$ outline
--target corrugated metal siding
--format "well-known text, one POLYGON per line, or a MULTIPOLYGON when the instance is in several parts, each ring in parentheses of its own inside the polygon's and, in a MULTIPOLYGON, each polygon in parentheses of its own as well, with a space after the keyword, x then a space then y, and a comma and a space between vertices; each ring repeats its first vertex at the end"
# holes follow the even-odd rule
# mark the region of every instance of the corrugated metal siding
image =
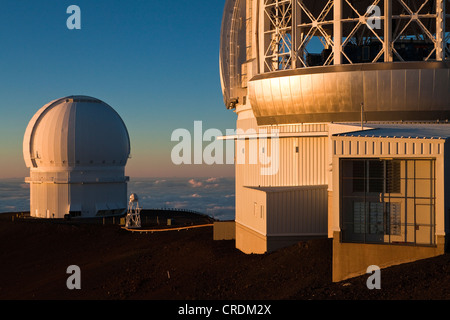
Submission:
MULTIPOLYGON (((273 133, 275 129, 280 133, 318 133, 318 136, 290 137, 285 137, 277 139, 248 139, 236 141, 236 222, 241 224, 263 235, 315 235, 327 233, 327 205, 328 201, 327 186, 328 181, 329 143, 328 136, 322 134, 328 132, 328 124, 303 124, 257 127, 253 133, 273 133), (293 187, 279 192, 273 189, 261 190, 266 187, 293 187), (262 163, 258 155, 264 155, 272 161, 267 164, 262 163), (262 174, 262 169, 270 167, 274 169, 266 174, 262 174), (279 156, 272 156, 276 147, 277 142, 279 150, 279 156)), ((238 124, 247 130, 252 123, 252 120, 244 120, 238 124)))
POLYGON ((255 117, 240 119, 237 120, 237 127, 247 133, 248 130, 252 130, 256 133, 270 133, 276 131, 280 133, 321 133, 328 132, 328 124, 324 123, 310 123, 288 124, 284 125, 264 126, 258 126, 255 117))
MULTIPOLYGON (((312 132, 321 133, 328 132, 328 124, 324 123, 308 123, 304 124, 300 123, 298 124, 288 124, 284 125, 266 126, 259 126, 257 129, 258 132, 263 132, 268 131, 269 133, 276 129, 280 133, 314 133, 312 132)), ((256 124, 256 120, 255 121, 256 124)))
POLYGON ((53 217, 53 213, 55 218, 61 218, 67 213, 68 199, 68 190, 67 185, 63 185, 48 183, 42 183, 38 184, 31 184, 30 189, 30 214, 36 217, 49 218, 53 217))
POLYGON ((328 200, 327 185, 323 186, 318 186, 298 188, 289 191, 271 192, 267 192, 267 235, 325 235, 327 231, 328 200))
POLYGON ((236 221, 241 224, 263 235, 282 236, 294 235, 298 236, 315 235, 326 235, 328 226, 328 198, 327 185, 319 186, 295 187, 289 190, 274 191, 249 188, 240 188, 236 195, 236 221))
POLYGON ((408 156, 422 156, 440 155, 443 149, 442 147, 445 141, 446 140, 434 139, 398 138, 370 137, 352 137, 338 136, 332 138, 333 151, 333 155, 338 156, 376 156, 374 157, 397 156, 401 155, 408 156))
MULTIPOLYGON (((295 186, 318 185, 324 185, 328 183, 328 179, 326 170, 327 166, 328 148, 328 137, 300 137, 296 138, 286 138, 276 139, 279 146, 279 157, 272 157, 270 164, 261 164, 260 159, 252 159, 249 152, 256 147, 253 145, 258 140, 252 140, 238 141, 236 153, 245 154, 245 164, 236 163, 236 177, 243 186, 295 186), (267 175, 262 174, 263 168, 272 168, 271 174, 267 175), (298 146, 298 154, 296 151, 298 146)), ((272 156, 274 142, 268 138, 264 143, 262 139, 257 147, 261 153, 263 148, 269 158, 272 156)), ((237 154, 237 159, 241 156, 237 154)))
POLYGON ((238 187, 236 194, 236 214, 235 221, 261 234, 265 235, 267 229, 266 225, 267 217, 266 193, 262 191, 247 188, 243 187, 238 187), (261 210, 263 211, 263 215, 261 217, 261 210))
POLYGON ((110 183, 112 184, 104 183, 92 184, 70 184, 70 192, 71 204, 79 204, 81 207, 83 216, 96 216, 98 208, 108 207, 110 209, 127 208, 127 183, 110 183))
POLYGON ((69 213, 69 205, 82 208, 86 211, 82 213, 84 217, 92 217, 96 215, 98 205, 106 206, 111 209, 127 208, 127 183, 109 183, 87 184, 31 183, 30 188, 30 212, 32 216, 46 218, 53 218, 53 213, 55 218, 64 218, 64 215, 69 213), (47 214, 48 209, 49 215, 47 214))

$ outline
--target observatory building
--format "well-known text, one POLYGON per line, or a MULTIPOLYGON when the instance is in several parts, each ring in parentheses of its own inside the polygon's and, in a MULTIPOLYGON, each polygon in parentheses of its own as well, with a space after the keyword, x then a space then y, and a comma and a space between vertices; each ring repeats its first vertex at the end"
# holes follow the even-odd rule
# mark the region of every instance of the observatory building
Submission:
POLYGON ((129 178, 125 176, 125 168, 130 152, 130 141, 126 126, 116 111, 105 103, 95 98, 84 96, 69 96, 51 102, 42 107, 31 119, 25 133, 23 143, 23 152, 25 163, 30 169, 30 175, 25 181, 30 184, 30 216, 42 218, 89 217, 117 215, 125 213, 128 205, 127 192, 127 182, 129 178))
POLYGON ((236 204, 235 227, 236 247, 246 253, 265 253, 307 238, 328 237, 333 239, 333 280, 337 281, 365 273, 369 265, 384 267, 443 254, 450 232, 450 85, 450 1, 442 0, 226 0, 222 25, 220 57, 220 73, 225 106, 237 114, 237 135, 225 137, 236 141, 236 204))

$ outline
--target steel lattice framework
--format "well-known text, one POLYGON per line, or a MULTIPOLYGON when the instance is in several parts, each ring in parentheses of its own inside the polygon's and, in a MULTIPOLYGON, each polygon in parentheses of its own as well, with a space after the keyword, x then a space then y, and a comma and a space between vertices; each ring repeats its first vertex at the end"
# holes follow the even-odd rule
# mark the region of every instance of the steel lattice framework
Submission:
POLYGON ((384 62, 401 61, 442 61, 450 57, 450 33, 446 25, 448 0, 368 0, 364 1, 336 0, 307 1, 303 0, 262 0, 263 28, 260 34, 263 44, 261 72, 267 72, 322 65, 384 62), (320 57, 315 56, 309 52, 313 38, 320 40, 323 50, 320 57), (415 43, 416 53, 413 57, 404 44, 408 42, 415 43), (354 51, 357 46, 366 46, 361 57, 354 51))
POLYGON ((265 56, 265 67, 271 70, 281 70, 290 69, 292 66, 293 55, 292 48, 292 23, 293 19, 292 14, 292 9, 293 5, 291 0, 264 0, 264 12, 267 22, 268 27, 264 32, 264 38, 267 44, 264 54, 265 56))

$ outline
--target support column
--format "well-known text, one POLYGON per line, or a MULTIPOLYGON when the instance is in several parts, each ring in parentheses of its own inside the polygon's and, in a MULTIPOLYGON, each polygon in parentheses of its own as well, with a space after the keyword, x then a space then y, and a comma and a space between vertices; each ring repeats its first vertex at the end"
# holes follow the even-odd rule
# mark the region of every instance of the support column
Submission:
POLYGON ((333 50, 334 56, 334 65, 338 65, 342 64, 342 21, 341 23, 342 18, 342 14, 343 0, 334 0, 334 26, 333 30, 334 38, 334 46, 333 50))
POLYGON ((253 29, 252 36, 252 54, 254 61, 253 59, 252 66, 253 64, 252 73, 252 77, 257 74, 260 74, 260 67, 259 60, 260 62, 259 47, 259 12, 260 4, 258 0, 252 0, 252 31, 253 29))
POLYGON ((265 35, 265 30, 269 29, 268 28, 268 24, 267 20, 265 16, 265 7, 264 0, 257 0, 258 4, 259 13, 258 20, 259 20, 258 29, 259 49, 258 47, 259 52, 258 57, 259 55, 259 72, 260 74, 264 73, 268 71, 265 65, 265 54, 266 46, 268 42, 269 41, 268 36, 265 35))
POLYGON ((392 62, 393 60, 392 43, 392 0, 385 0, 384 3, 384 61, 387 62, 392 62))
POLYGON ((254 29, 253 22, 253 0, 246 0, 246 57, 246 70, 247 68, 246 74, 247 80, 245 86, 247 88, 247 82, 252 78, 254 74, 253 63, 254 54, 253 53, 253 27, 254 29))
POLYGON ((301 63, 298 58, 300 55, 303 59, 303 49, 298 47, 301 43, 302 31, 298 26, 301 22, 301 9, 296 1, 301 2, 304 0, 292 0, 292 57, 292 68, 294 69, 302 67, 302 63, 301 63))
POLYGON ((445 60, 445 18, 446 13, 445 12, 446 0, 436 0, 436 60, 441 61, 445 60))

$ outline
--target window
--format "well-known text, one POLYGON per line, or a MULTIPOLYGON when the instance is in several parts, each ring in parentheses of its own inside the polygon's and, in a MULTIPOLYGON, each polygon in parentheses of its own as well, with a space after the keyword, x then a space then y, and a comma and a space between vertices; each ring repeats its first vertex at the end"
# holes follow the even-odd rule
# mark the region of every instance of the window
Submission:
POLYGON ((371 193, 379 193, 383 192, 384 184, 384 161, 373 160, 372 161, 368 161, 368 170, 367 174, 368 178, 368 192, 371 193))
POLYGON ((400 193, 400 161, 387 161, 386 164, 386 192, 389 193, 400 193))
POLYGON ((390 220, 389 223, 390 228, 389 230, 389 234, 397 236, 401 235, 401 203, 390 202, 388 207, 389 211, 390 220))
POLYGON ((340 194, 341 208, 341 221, 342 241, 347 242, 379 243, 429 245, 435 245, 435 160, 423 159, 403 159, 395 160, 373 159, 341 159, 341 190, 340 194))

